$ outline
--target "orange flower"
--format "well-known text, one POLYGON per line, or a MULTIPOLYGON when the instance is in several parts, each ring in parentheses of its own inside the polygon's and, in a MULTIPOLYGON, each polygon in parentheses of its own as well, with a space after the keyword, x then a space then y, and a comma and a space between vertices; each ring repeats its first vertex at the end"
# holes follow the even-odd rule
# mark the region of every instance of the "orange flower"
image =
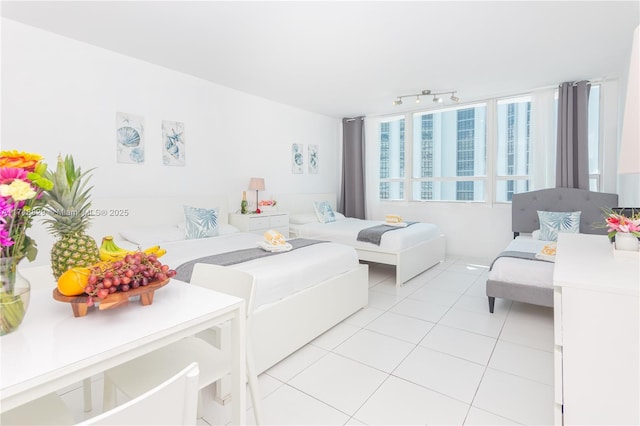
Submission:
POLYGON ((0 167, 21 168, 29 172, 33 172, 38 164, 43 158, 43 157, 37 154, 22 152, 15 150, 9 151, 0 151, 0 167))

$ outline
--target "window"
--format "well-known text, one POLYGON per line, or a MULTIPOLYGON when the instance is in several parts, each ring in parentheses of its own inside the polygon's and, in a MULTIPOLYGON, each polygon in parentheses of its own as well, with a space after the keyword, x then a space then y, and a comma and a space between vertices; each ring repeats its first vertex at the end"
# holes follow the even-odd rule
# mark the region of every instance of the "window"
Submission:
MULTIPOLYGON (((557 90, 554 114, 553 88, 549 88, 536 94, 490 100, 484 103, 408 113, 379 120, 380 160, 380 180, 379 195, 381 200, 436 201, 511 202, 514 194, 554 186, 555 164, 555 132, 557 117, 557 90), (533 152, 539 164, 534 164, 533 152)), ((600 108, 601 84, 593 84, 590 90, 588 110, 589 120, 588 128, 590 189, 597 192, 602 187, 600 108)))
POLYGON ((600 168, 600 154, 599 150, 600 144, 600 85, 592 85, 589 93, 588 112, 588 140, 589 162, 589 182, 591 191, 600 191, 600 186, 601 175, 600 168))
POLYGON ((499 202, 510 202, 514 193, 526 192, 530 190, 531 128, 531 97, 523 97, 522 98, 502 100, 497 102, 497 147, 496 170, 496 189, 495 200, 499 202))
POLYGON ((394 118, 380 122, 380 180, 379 195, 381 200, 399 200, 404 199, 405 154, 405 122, 404 118, 394 118))
POLYGON ((486 112, 485 104, 418 113, 413 115, 413 135, 412 200, 442 200, 483 201, 486 170, 485 116, 486 112))

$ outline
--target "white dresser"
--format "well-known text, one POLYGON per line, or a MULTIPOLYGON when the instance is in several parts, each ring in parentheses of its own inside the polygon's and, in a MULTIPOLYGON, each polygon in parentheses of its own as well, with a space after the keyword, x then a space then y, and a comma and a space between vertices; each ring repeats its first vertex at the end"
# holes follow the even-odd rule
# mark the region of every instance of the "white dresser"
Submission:
POLYGON ((245 214, 229 213, 229 223, 244 232, 248 232, 252 233, 261 234, 270 229, 276 230, 282 234, 287 238, 289 237, 289 214, 286 212, 279 212, 264 212, 257 214, 245 214))
POLYGON ((568 425, 607 424, 640 424, 640 397, 639 342, 640 260, 636 253, 624 253, 629 256, 614 256, 608 237, 601 235, 573 234, 561 233, 558 238, 556 262, 554 270, 554 340, 555 390, 555 423, 568 425))

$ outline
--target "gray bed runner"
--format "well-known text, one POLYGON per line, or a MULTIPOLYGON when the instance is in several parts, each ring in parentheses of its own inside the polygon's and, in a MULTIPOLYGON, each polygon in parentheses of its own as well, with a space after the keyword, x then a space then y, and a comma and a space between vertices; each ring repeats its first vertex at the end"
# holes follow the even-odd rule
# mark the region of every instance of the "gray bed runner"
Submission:
POLYGON ((536 258, 536 253, 517 251, 503 251, 494 259, 491 265, 489 270, 492 270, 494 264, 499 258, 504 257, 509 257, 523 259, 528 260, 548 262, 550 261, 536 258))
MULTIPOLYGON (((357 240, 363 242, 367 242, 375 244, 379 246, 381 241, 382 235, 386 232, 394 230, 402 229, 407 228, 382 224, 371 227, 363 229, 358 233, 357 240)), ((407 222, 407 227, 418 222, 407 222)))
MULTIPOLYGON (((177 267, 175 279, 185 282, 190 282, 195 263, 217 264, 215 265, 227 266, 256 259, 288 252, 289 251, 279 252, 272 252, 266 251, 257 247, 256 248, 242 249, 203 257, 189 261, 177 267)), ((286 241, 293 246, 292 250, 320 243, 328 242, 327 241, 299 238, 286 241)))

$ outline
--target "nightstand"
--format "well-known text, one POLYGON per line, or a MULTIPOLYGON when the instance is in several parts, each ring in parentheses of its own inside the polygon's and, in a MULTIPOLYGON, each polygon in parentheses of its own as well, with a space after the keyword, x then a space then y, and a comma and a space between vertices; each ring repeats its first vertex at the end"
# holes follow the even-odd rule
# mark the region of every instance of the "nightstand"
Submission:
POLYGON ((276 230, 285 236, 285 238, 289 238, 289 214, 286 212, 279 212, 264 212, 257 214, 247 214, 229 213, 229 223, 244 232, 256 233, 261 235, 265 232, 270 229, 276 230))

